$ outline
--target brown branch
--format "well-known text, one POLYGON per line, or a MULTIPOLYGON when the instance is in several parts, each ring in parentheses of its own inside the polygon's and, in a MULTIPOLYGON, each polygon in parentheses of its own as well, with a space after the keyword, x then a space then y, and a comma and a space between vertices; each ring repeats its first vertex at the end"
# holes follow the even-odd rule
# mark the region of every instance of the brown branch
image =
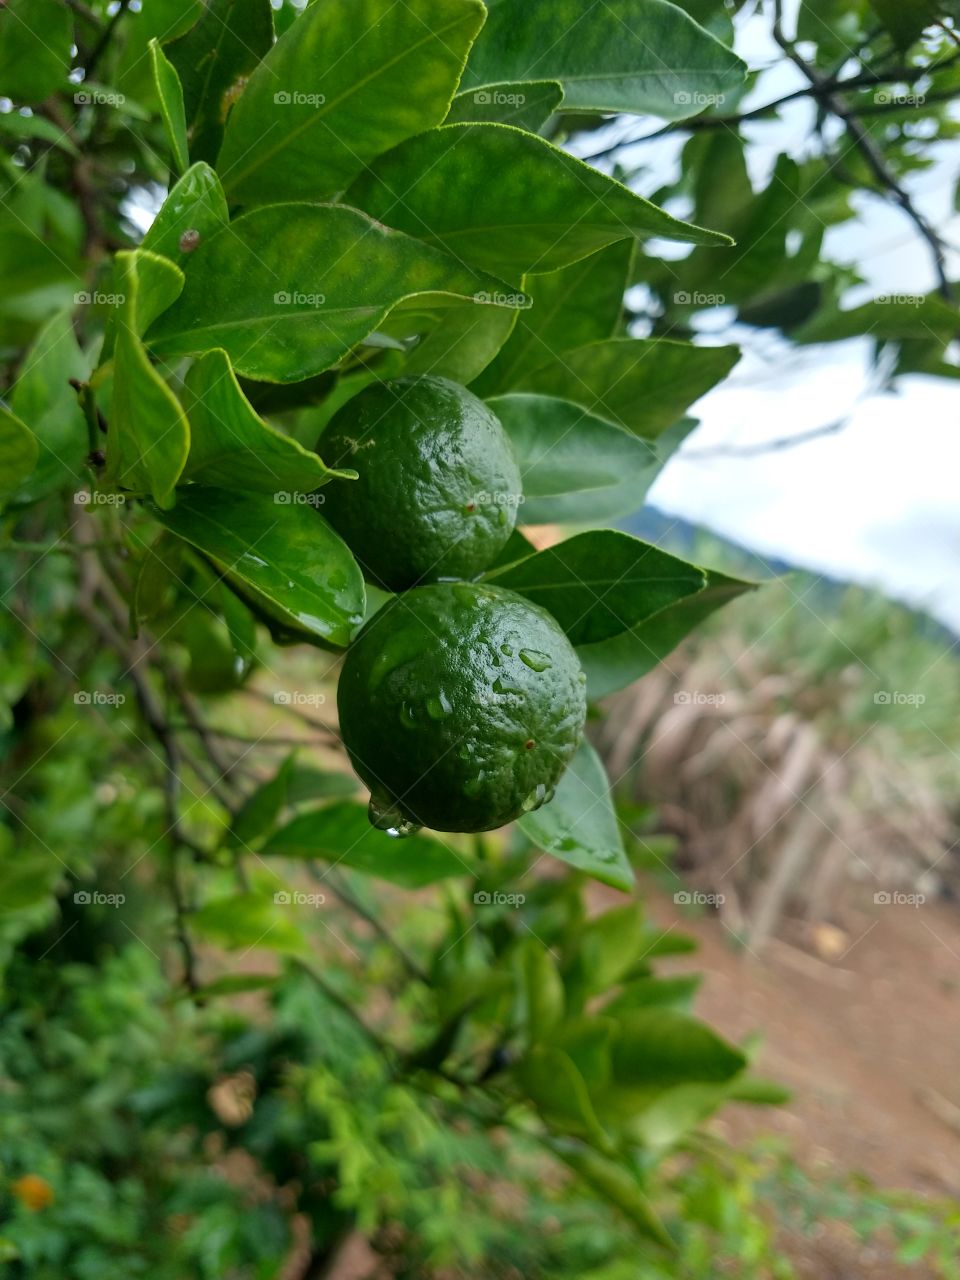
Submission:
POLYGON ((823 76, 800 55, 783 33, 782 24, 782 0, 776 0, 773 34, 778 45, 809 81, 812 90, 827 110, 843 122, 851 139, 863 157, 878 184, 901 208, 910 219, 930 248, 938 284, 938 291, 945 300, 953 301, 953 289, 947 273, 945 245, 936 231, 917 208, 909 194, 901 185, 889 168, 881 151, 868 131, 839 95, 848 82, 832 82, 823 76))

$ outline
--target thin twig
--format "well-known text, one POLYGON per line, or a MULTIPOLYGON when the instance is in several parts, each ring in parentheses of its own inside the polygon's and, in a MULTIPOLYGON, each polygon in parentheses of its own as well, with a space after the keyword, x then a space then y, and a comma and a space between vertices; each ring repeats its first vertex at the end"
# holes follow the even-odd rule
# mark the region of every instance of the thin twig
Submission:
POLYGON ((418 963, 394 937, 384 924, 358 900, 349 891, 338 874, 330 868, 322 873, 315 862, 311 861, 308 865, 308 872, 314 880, 330 888, 346 907, 368 924, 374 931, 395 953, 410 976, 429 986, 429 977, 418 963))
POLYGON ((945 300, 953 301, 953 292, 946 268, 945 245, 936 231, 916 207, 911 197, 890 170, 882 153, 868 131, 839 95, 846 82, 830 82, 802 57, 784 34, 782 26, 782 0, 776 0, 773 31, 774 39, 787 56, 809 81, 811 88, 827 110, 843 122, 849 135, 863 157, 880 187, 888 193, 910 219, 930 248, 938 284, 938 291, 945 300))

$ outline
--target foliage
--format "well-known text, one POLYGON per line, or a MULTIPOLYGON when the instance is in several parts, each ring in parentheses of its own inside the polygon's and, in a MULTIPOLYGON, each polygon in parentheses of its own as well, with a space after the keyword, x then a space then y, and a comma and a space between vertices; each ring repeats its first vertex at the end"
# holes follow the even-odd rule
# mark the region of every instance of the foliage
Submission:
MULTIPOLYGON (((632 896, 612 908, 591 879, 630 893, 639 835, 615 813, 600 760, 585 746, 548 807, 481 841, 421 834, 400 845, 368 827, 326 712, 339 657, 384 598, 322 515, 325 488, 353 482, 310 450, 336 411, 370 382, 408 373, 447 375, 499 407, 528 481, 535 521, 578 526, 632 510, 694 424, 687 410, 736 366, 737 346, 697 338, 702 296, 734 305, 741 329, 774 327, 801 343, 872 333, 895 371, 955 375, 946 346, 957 325, 940 242, 901 185, 954 130, 955 30, 931 8, 916 24, 885 7, 802 5, 797 33, 785 37, 777 6, 773 34, 815 104, 821 149, 777 160, 765 192, 748 176, 739 103, 756 79, 732 49, 731 11, 692 1, 618 0, 592 7, 499 0, 318 0, 305 6, 256 0, 11 0, 0 6, 0 305, 2 502, 0 956, 6 971, 3 1074, 30 1124, 4 1111, 5 1249, 21 1275, 269 1275, 298 1247, 321 1267, 355 1226, 416 1266, 497 1257, 487 1208, 476 1226, 457 1176, 465 1162, 499 1176, 507 1140, 531 1226, 551 1218, 554 1186, 565 1203, 564 1251, 584 1275, 640 1257, 656 1276, 687 1243, 696 1196, 669 1197, 660 1163, 730 1096, 773 1096, 749 1082, 747 1055, 690 1015, 686 992, 655 977, 650 962, 682 942, 657 933, 632 896), (842 309, 856 274, 822 255, 824 230, 853 216, 846 184, 892 197, 933 250, 940 295, 842 309), (649 200, 616 154, 577 159, 612 111, 655 116, 689 138, 676 181, 658 175, 649 200), (430 899, 395 940, 380 882, 430 899), (312 884, 344 897, 357 929, 301 900, 312 884), (610 1243, 590 1241, 598 1200, 610 1243), (342 927, 351 932, 348 956, 327 950, 342 927), (925 101, 878 100, 907 86, 925 101), (402 1249, 381 1231, 400 1222, 402 1249)), ((543 551, 517 531, 489 576, 550 609, 579 652, 592 699, 639 679, 714 610, 750 587, 618 532, 582 531, 543 551)), ((757 1266, 768 1239, 754 1226, 741 1235, 757 1266)), ((530 1256, 530 1273, 568 1264, 530 1256)))

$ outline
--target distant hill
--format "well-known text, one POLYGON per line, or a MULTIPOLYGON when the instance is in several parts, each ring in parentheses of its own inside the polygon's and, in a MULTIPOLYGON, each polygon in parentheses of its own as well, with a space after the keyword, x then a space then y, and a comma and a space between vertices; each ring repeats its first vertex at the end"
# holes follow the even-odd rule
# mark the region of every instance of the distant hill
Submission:
MULTIPOLYGON (((850 588, 861 585, 772 556, 761 556, 741 544, 707 528, 648 504, 619 522, 619 528, 667 551, 734 575, 760 581, 793 573, 801 574, 818 579, 811 593, 826 611, 850 588)), ((949 645, 960 639, 955 632, 928 613, 898 600, 899 605, 913 615, 919 633, 949 645)))

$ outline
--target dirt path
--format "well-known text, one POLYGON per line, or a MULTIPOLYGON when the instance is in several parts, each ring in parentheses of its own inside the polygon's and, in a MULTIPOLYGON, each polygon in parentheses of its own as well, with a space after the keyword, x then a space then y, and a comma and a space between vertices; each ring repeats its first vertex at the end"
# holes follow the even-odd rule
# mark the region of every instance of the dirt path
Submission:
POLYGON ((698 1014, 734 1040, 758 1030, 765 1036, 757 1070, 795 1090, 793 1102, 780 1109, 729 1108, 722 1123, 733 1138, 775 1131, 788 1136, 800 1161, 866 1173, 884 1187, 960 1195, 960 910, 943 902, 918 906, 884 906, 829 938, 835 959, 818 959, 808 937, 804 948, 773 942, 759 958, 739 949, 716 915, 695 919, 680 916, 672 901, 654 898, 650 905, 656 920, 697 936, 701 951, 670 963, 671 970, 697 970, 706 974, 697 1005, 698 1014))

